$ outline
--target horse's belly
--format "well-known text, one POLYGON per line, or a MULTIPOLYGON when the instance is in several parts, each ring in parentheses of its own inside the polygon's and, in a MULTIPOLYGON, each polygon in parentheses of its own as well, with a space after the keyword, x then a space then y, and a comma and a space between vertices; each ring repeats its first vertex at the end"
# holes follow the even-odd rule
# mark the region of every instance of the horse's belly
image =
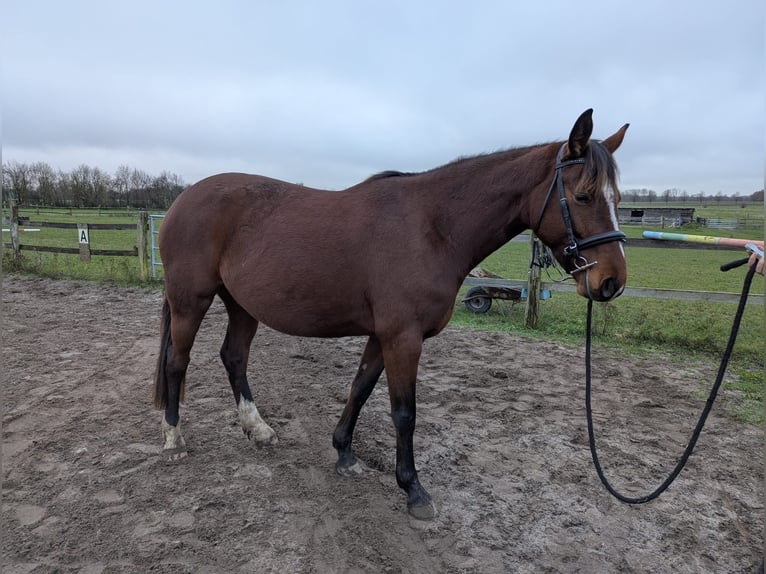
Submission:
POLYGON ((227 288, 241 306, 260 322, 274 329, 287 334, 310 337, 335 337, 370 334, 373 328, 372 316, 364 295, 364 289, 356 289, 341 277, 323 281, 297 275, 289 277, 241 278, 232 282, 224 280, 227 288))
POLYGON ((254 317, 267 326, 284 333, 292 335, 310 337, 336 337, 371 334, 372 330, 372 324, 366 320, 365 314, 348 307, 329 308, 323 305, 317 305, 315 301, 305 301, 295 300, 286 302, 282 300, 274 306, 255 305, 252 313, 254 317))

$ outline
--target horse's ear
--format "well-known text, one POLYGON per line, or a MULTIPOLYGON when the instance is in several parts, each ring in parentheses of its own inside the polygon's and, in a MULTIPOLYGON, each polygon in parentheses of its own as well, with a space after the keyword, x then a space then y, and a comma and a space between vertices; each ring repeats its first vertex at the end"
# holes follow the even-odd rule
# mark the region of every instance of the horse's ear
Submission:
POLYGON ((575 123, 570 134, 568 141, 568 147, 566 155, 563 159, 572 159, 581 157, 584 153, 592 133, 593 127, 592 117, 593 109, 588 109, 581 114, 575 123))
POLYGON ((628 130, 629 125, 627 123, 612 135, 601 142, 608 150, 612 154, 619 148, 624 138, 627 128, 628 130))

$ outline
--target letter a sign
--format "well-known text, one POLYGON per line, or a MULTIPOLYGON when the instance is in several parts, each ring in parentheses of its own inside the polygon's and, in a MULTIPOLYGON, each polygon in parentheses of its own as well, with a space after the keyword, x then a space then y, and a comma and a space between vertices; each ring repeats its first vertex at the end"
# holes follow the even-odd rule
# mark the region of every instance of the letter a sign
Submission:
POLYGON ((79 244, 89 244, 88 228, 87 224, 78 224, 78 240, 79 244))
POLYGON ((80 259, 84 261, 89 261, 91 256, 90 251, 89 241, 88 224, 78 224, 78 238, 80 255, 80 259))

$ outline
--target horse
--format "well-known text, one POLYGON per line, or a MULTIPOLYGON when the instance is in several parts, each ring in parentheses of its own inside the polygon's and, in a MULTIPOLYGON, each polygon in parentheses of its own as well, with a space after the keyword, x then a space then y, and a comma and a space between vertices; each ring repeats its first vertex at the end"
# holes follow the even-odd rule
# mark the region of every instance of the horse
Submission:
POLYGON ((461 284, 471 269, 517 234, 530 228, 552 251, 559 264, 575 279, 579 295, 597 301, 611 301, 623 291, 626 280, 626 262, 616 212, 619 195, 614 153, 622 143, 628 123, 603 141, 591 139, 593 125, 591 108, 578 117, 567 140, 460 158, 443 166, 419 173, 383 172, 342 191, 319 190, 257 175, 226 173, 205 178, 182 192, 170 207, 159 233, 160 254, 164 267, 164 295, 161 314, 161 339, 154 384, 154 405, 162 410, 163 451, 173 460, 187 454, 178 416, 191 349, 201 323, 216 294, 223 302, 229 319, 220 354, 233 392, 243 433, 260 446, 277 443, 276 432, 263 420, 255 404, 246 373, 251 343, 260 322, 285 334, 307 337, 368 336, 347 400, 331 439, 337 452, 336 473, 354 477, 365 469, 352 450, 352 438, 359 413, 385 368, 391 413, 396 436, 396 481, 406 494, 408 512, 417 519, 432 519, 437 513, 430 494, 420 483, 414 462, 413 437, 416 421, 416 378, 423 342, 443 330, 450 319, 461 284))

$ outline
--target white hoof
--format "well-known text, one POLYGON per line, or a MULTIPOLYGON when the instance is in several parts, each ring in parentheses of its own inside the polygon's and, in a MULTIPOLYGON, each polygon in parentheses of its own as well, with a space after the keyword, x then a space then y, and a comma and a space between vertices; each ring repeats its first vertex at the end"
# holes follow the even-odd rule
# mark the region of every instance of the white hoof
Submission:
POLYGON ((364 463, 357 459, 351 466, 346 467, 336 466, 336 473, 342 477, 351 478, 356 478, 364 475, 370 472, 370 469, 364 463))
POLYGON ((258 412, 255 404, 251 401, 242 398, 238 406, 238 410, 240 417, 241 426, 245 435, 259 446, 275 445, 278 441, 277 436, 274 430, 267 424, 263 420, 258 412))
POLYGON ((181 432, 180 425, 180 420, 177 426, 172 426, 167 423, 163 416, 162 423, 162 427, 164 442, 163 451, 170 460, 179 460, 187 455, 186 448, 186 444, 181 432))

